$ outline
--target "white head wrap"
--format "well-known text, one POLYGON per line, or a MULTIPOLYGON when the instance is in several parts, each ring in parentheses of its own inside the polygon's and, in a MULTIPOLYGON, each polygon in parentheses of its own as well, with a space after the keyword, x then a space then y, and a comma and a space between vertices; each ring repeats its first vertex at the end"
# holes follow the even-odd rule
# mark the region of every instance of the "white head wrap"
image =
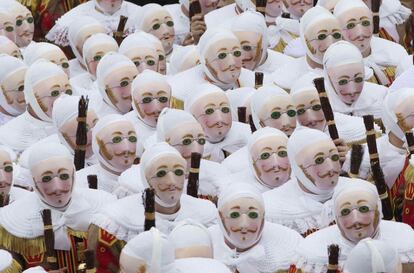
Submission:
MULTIPOLYGON (((65 145, 69 150, 73 151, 69 144, 68 144, 63 136, 60 131, 60 128, 65 125, 65 123, 74 118, 78 116, 78 106, 80 98, 79 96, 75 96, 61 95, 54 103, 54 107, 52 113, 52 118, 54 126, 58 129, 57 133, 61 143, 65 145)), ((93 105, 89 100, 88 108, 88 112, 95 110, 93 105)))
POLYGON ((179 130, 183 123, 198 123, 196 119, 189 113, 185 111, 177 109, 169 108, 164 108, 160 114, 158 119, 157 126, 157 141, 161 142, 165 141, 166 135, 167 134, 174 129, 179 130))
POLYGON ((183 64, 191 57, 195 55, 199 58, 197 48, 195 45, 181 46, 175 45, 172 53, 170 59, 170 65, 168 69, 168 73, 171 75, 174 75, 180 72, 184 71, 183 64))
POLYGON ((249 166, 258 181, 261 183, 260 179, 257 175, 253 165, 254 164, 254 160, 251 155, 251 150, 253 145, 260 140, 267 137, 274 136, 278 136, 282 137, 286 139, 287 142, 288 138, 285 133, 277 129, 270 127, 265 127, 259 129, 252 134, 247 145, 248 151, 248 159, 250 163, 249 166))
POLYGON ((197 91, 192 94, 186 98, 184 106, 186 111, 192 112, 191 111, 191 109, 193 105, 194 104, 205 97, 206 96, 212 94, 217 94, 222 93, 220 94, 225 94, 225 92, 214 84, 206 83, 205 84, 201 84, 197 86, 197 91))
POLYGON ((132 100, 133 100, 132 105, 132 106, 134 110, 137 114, 138 118, 142 120, 143 122, 143 117, 141 117, 139 112, 137 108, 136 109, 137 93, 137 89, 140 88, 144 85, 154 82, 163 82, 168 84, 167 78, 166 76, 154 71, 147 69, 141 73, 137 75, 137 77, 133 80, 131 88, 132 100))
MULTIPOLYGON (((335 16, 332 15, 329 11, 324 8, 320 6, 316 6, 305 12, 300 21, 300 37, 303 44, 304 45, 308 44, 306 42, 305 36, 309 29, 316 25, 320 24, 322 20, 331 19, 337 20, 335 16)), ((307 56, 317 63, 320 63, 321 61, 314 57, 314 56, 307 46, 305 46, 306 48, 307 56)))
POLYGON ((10 157, 10 159, 14 162, 16 161, 17 157, 16 151, 15 153, 10 147, 9 147, 5 145, 1 145, 0 143, 0 151, 4 151, 7 152, 10 157))
POLYGON ((329 136, 323 132, 315 129, 311 129, 306 127, 297 127, 290 137, 288 141, 287 150, 289 157, 290 164, 292 169, 292 175, 295 175, 305 188, 315 194, 319 195, 321 200, 325 200, 329 199, 332 195, 334 190, 321 190, 307 177, 299 166, 296 162, 296 156, 301 153, 304 148, 308 147, 317 142, 324 141, 328 142, 332 142, 329 136))
MULTIPOLYGON (((237 181, 228 181, 227 186, 223 188, 219 195, 217 207, 219 211, 228 203, 237 199, 242 198, 251 198, 257 201, 261 205, 263 209, 265 209, 263 196, 262 195, 258 188, 250 184, 237 181)), ((228 234, 218 214, 218 222, 224 236, 230 243, 232 240, 228 234)), ((261 237, 261 233, 256 240, 253 244, 259 241, 261 237)))
POLYGON ((15 109, 8 104, 4 95, 2 88, 3 82, 6 77, 19 71, 25 69, 27 69, 27 67, 24 63, 24 62, 17 58, 10 56, 6 54, 0 54, 0 105, 11 115, 15 116, 20 114, 20 112, 15 109))
POLYGON ((98 64, 96 72, 97 81, 99 90, 101 95, 106 103, 116 109, 116 106, 112 102, 108 96, 106 89, 105 79, 113 72, 118 69, 124 67, 130 67, 136 70, 136 66, 130 59, 123 55, 119 53, 113 52, 109 52, 102 58, 98 64))
POLYGON ((12 255, 8 252, 4 250, 0 249, 0 272, 4 272, 3 271, 7 272, 9 271, 5 271, 12 265, 13 260, 12 255))
POLYGON ((286 91, 275 85, 268 85, 260 87, 252 96, 251 99, 251 109, 252 117, 254 124, 257 129, 262 128, 262 127, 260 123, 260 119, 258 114, 266 103, 272 98, 282 97, 280 96, 288 97, 290 96, 286 91))
POLYGON ((121 272, 126 273, 139 272, 139 268, 129 268, 129 264, 123 264, 122 262, 126 260, 132 261, 135 260, 143 260, 147 263, 146 272, 151 273, 175 273, 176 271, 174 263, 175 257, 174 249, 172 245, 169 241, 166 235, 162 234, 157 228, 151 228, 151 230, 141 233, 128 242, 122 250, 120 262, 121 272))
POLYGON ((405 142, 405 134, 402 130, 397 123, 398 121, 397 117, 395 113, 399 105, 409 97, 414 96, 414 89, 410 88, 402 88, 402 89, 390 91, 385 98, 383 103, 384 107, 382 114, 382 120, 386 129, 387 133, 391 132, 401 140, 405 142))
POLYGON ((333 14, 337 17, 340 17, 343 13, 355 8, 362 8, 367 10, 370 11, 370 10, 366 4, 361 0, 341 0, 336 3, 333 14))
POLYGON ((347 260, 344 266, 344 273, 392 273, 397 272, 396 270, 400 260, 398 252, 391 246, 384 241, 374 240, 370 238, 367 238, 360 241, 352 250, 348 256, 347 260))
MULTIPOLYGON (((141 181, 144 188, 149 188, 150 186, 148 181, 145 175, 145 172, 148 166, 150 166, 153 161, 160 157, 168 154, 178 156, 182 162, 183 166, 186 166, 186 161, 177 150, 165 142, 160 142, 153 145, 149 148, 145 150, 141 158, 140 165, 140 169, 141 181)), ((155 197, 155 201, 160 205, 164 207, 168 207, 175 206, 166 203, 161 200, 156 194, 155 197)))
POLYGON ((110 170, 119 171, 117 172, 123 171, 116 168, 109 163, 107 161, 102 155, 100 152, 100 150, 97 139, 97 136, 101 130, 109 126, 114 123, 121 122, 126 122, 130 123, 131 127, 133 127, 133 124, 125 117, 121 115, 117 114, 109 114, 99 119, 95 126, 92 130, 92 148, 94 155, 98 156, 98 161, 106 167, 110 169, 110 170))
POLYGON ((169 239, 172 243, 175 250, 183 248, 186 248, 198 246, 209 247, 213 252, 213 243, 209 232, 203 225, 189 219, 184 221, 183 221, 176 225, 169 235, 169 239))
POLYGON ((235 0, 235 2, 240 9, 244 11, 251 10, 255 10, 256 8, 255 4, 250 0, 235 0))
POLYGON ((333 7, 334 9, 339 0, 318 0, 317 2, 317 6, 321 6, 325 8, 330 11, 333 7))
POLYGON ((23 271, 23 273, 47 273, 47 272, 43 267, 39 266, 35 267, 33 267, 23 271))
POLYGON ((141 31, 139 31, 134 33, 127 36, 122 42, 119 48, 119 53, 123 54, 127 54, 129 50, 138 50, 141 48, 149 48, 153 50, 154 56, 157 56, 156 49, 153 44, 152 42, 152 38, 157 38, 151 34, 141 31))
POLYGON ((83 32, 88 28, 93 27, 97 27, 101 28, 101 33, 105 33, 106 31, 104 27, 98 20, 91 16, 79 16, 79 18, 78 18, 72 22, 69 26, 68 33, 68 40, 73 52, 75 55, 78 61, 84 65, 85 65, 84 61, 81 55, 81 54, 76 47, 77 41, 79 39, 79 35, 83 32))
MULTIPOLYGON (((106 13, 102 7, 100 5, 98 0, 92 0, 94 4, 101 12, 107 16, 112 16, 113 14, 106 13)), ((122 5, 122 2, 121 4, 118 10, 121 9, 122 5)))
MULTIPOLYGON (((206 55, 209 48, 214 44, 224 39, 233 39, 237 44, 241 44, 238 39, 231 31, 226 29, 222 29, 212 28, 207 30, 201 37, 197 46, 203 71, 211 81, 220 86, 226 87, 227 85, 217 80, 210 72, 206 65, 206 55)), ((227 86, 231 87, 230 85, 227 86)))
POLYGON ((4 46, 6 45, 15 47, 15 48, 20 50, 16 44, 14 43, 16 42, 11 41, 11 40, 4 36, 1 36, 0 34, 0 46, 4 46))
POLYGON ((258 65, 262 64, 267 56, 268 41, 267 32, 267 27, 265 19, 262 14, 255 11, 251 11, 249 10, 238 15, 232 24, 232 32, 241 32, 245 31, 249 32, 253 32, 261 35, 262 39, 261 49, 262 51, 261 59, 259 60, 258 65))
POLYGON ((319 78, 321 76, 317 74, 312 72, 309 72, 303 76, 298 79, 294 84, 290 90, 290 95, 300 94, 300 93, 308 91, 313 91, 317 94, 318 94, 317 90, 313 82, 314 78, 319 78))
POLYGON ((53 51, 59 51, 63 57, 65 55, 64 54, 62 50, 57 46, 53 44, 45 42, 39 42, 37 43, 32 43, 25 49, 24 54, 24 59, 25 63, 29 66, 33 64, 33 63, 41 58, 43 58, 43 55, 47 54, 53 51))
MULTIPOLYGON (((111 51, 118 51, 118 45, 114 38, 106 34, 102 33, 98 33, 94 34, 86 40, 83 46, 82 53, 83 51, 83 60, 86 65, 87 61, 92 59, 93 58, 92 53, 93 53, 92 49, 98 48, 105 45, 106 46, 110 46, 111 48, 110 52, 111 51)), ((88 70, 89 70, 88 66, 86 66, 88 70)))
POLYGON ((44 60, 45 59, 40 59, 30 66, 26 73, 24 82, 25 84, 24 92, 25 96, 26 104, 30 105, 35 113, 40 119, 51 123, 52 119, 44 113, 39 104, 35 96, 34 92, 33 87, 40 82, 49 78, 61 75, 67 77, 67 76, 60 66, 44 60))
POLYGON ((221 262, 215 259, 197 258, 188 258, 184 259, 179 259, 175 261, 176 266, 179 271, 179 272, 186 273, 190 273, 199 271, 201 267, 203 271, 203 273, 231 273, 230 269, 225 265, 221 262))
POLYGON ((226 91, 226 94, 230 102, 233 120, 237 121, 238 119, 238 107, 244 107, 249 100, 250 100, 252 95, 256 92, 256 89, 255 89, 251 87, 240 87, 242 88, 234 89, 226 91))
POLYGON ((50 158, 59 157, 64 157, 72 161, 73 161, 73 156, 69 151, 63 144, 57 143, 39 143, 37 144, 31 148, 29 158, 29 166, 28 164, 29 169, 31 169, 36 165, 42 161, 46 160, 50 158))
POLYGON ((162 11, 166 12, 169 14, 168 10, 164 7, 158 4, 154 3, 150 3, 145 5, 144 5, 140 11, 140 16, 137 16, 135 23, 135 28, 141 30, 146 31, 143 25, 145 21, 148 17, 151 17, 154 13, 162 11))

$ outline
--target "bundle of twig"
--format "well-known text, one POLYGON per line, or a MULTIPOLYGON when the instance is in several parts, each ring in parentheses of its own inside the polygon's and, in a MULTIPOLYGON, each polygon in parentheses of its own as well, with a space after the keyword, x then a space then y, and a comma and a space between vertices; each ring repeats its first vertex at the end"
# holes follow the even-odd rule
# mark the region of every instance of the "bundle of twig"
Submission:
POLYGON ((263 86, 264 74, 261 72, 255 72, 255 88, 258 89, 263 86))
POLYGON ((88 175, 87 177, 88 185, 89 189, 96 189, 94 190, 98 189, 98 184, 97 175, 88 175))
POLYGON ((144 229, 146 231, 150 230, 153 227, 155 227, 155 193, 153 189, 149 188, 146 188, 144 192, 142 197, 144 205, 145 212, 144 229))
POLYGON ((83 95, 79 100, 78 109, 78 116, 77 121, 78 123, 76 135, 76 144, 74 160, 75 167, 77 171, 83 169, 85 165, 85 159, 87 140, 87 115, 89 99, 86 96, 86 100, 83 95))
POLYGON ((256 11, 261 13, 264 16, 266 16, 266 10, 267 0, 256 0, 256 11))
POLYGON ((378 35, 380 30, 380 15, 379 17, 380 1, 382 0, 372 0, 372 4, 371 8, 373 15, 373 33, 374 35, 378 35))
POLYGON ((44 227, 44 238, 46 250, 45 252, 46 262, 49 271, 50 270, 58 270, 59 266, 57 261, 56 252, 54 246, 55 241, 53 228, 51 216, 51 211, 48 209, 44 209, 42 212, 42 216, 44 227))
POLYGON ((340 249, 338 245, 332 244, 328 246, 328 260, 329 260, 327 268, 327 273, 338 273, 338 269, 339 259, 340 249))
POLYGON ((351 153, 350 170, 350 174, 349 172, 350 177, 356 178, 359 177, 359 173, 360 167, 361 166, 364 152, 362 145, 357 144, 353 144, 355 145, 352 145, 351 153))
POLYGON ((191 153, 191 166, 189 172, 187 188, 187 194, 191 196, 196 198, 198 197, 199 179, 200 164, 202 155, 199 153, 191 153))
POLYGON ((124 32, 127 20, 129 18, 122 15, 121 14, 119 23, 117 29, 117 30, 118 31, 114 32, 114 38, 118 44, 119 45, 121 44, 124 38, 124 32))
POLYGON ((238 107, 238 121, 242 123, 246 123, 246 107, 238 107))

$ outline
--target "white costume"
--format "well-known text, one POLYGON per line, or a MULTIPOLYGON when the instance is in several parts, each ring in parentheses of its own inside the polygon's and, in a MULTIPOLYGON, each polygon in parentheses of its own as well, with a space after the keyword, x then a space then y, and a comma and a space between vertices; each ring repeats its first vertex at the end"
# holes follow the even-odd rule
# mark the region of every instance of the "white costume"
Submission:
POLYGON ((184 5, 188 12, 189 8, 189 1, 182 1, 180 0, 180 4, 172 4, 166 5, 164 6, 172 16, 174 22, 175 38, 174 43, 178 45, 182 45, 187 35, 189 34, 190 30, 190 21, 188 16, 183 13, 182 9, 184 5))
MULTIPOLYGON (((337 225, 335 225, 319 231, 306 238, 298 247, 297 252, 299 258, 298 262, 298 266, 308 273, 321 273, 327 271, 328 256, 327 251, 327 245, 336 244, 340 246, 339 269, 341 269, 350 252, 356 244, 345 238, 337 225)), ((414 260, 414 233, 410 226, 398 222, 379 220, 379 224, 373 238, 387 243, 396 249, 399 254, 402 263, 412 263, 414 260)), ((350 181, 337 187, 332 201, 336 202, 337 197, 342 193, 351 191, 356 192, 367 192, 371 195, 375 195, 378 201, 378 205, 377 209, 381 212, 381 204, 377 190, 373 184, 357 179, 353 179, 350 181)))
POLYGON ((178 272, 187 273, 191 273, 196 272, 202 268, 203 272, 204 273, 231 273, 231 272, 228 267, 227 267, 222 263, 216 260, 217 259, 199 258, 187 258, 183 259, 176 259, 175 262, 175 267, 180 271, 178 272))
MULTIPOLYGON (((238 107, 246 107, 246 115, 247 115, 250 109, 250 103, 251 97, 256 91, 256 89, 251 87, 243 87, 241 88, 233 89, 226 92, 226 94, 230 102, 232 115, 232 119, 235 121, 238 121, 238 107)), ((248 120, 248 116, 246 116, 246 123, 248 120)))
MULTIPOLYGON (((299 54, 295 54, 295 52, 291 48, 289 52, 289 47, 293 47, 293 43, 295 43, 300 34, 299 20, 295 19, 287 18, 283 18, 280 16, 275 19, 275 25, 270 25, 268 28, 269 44, 269 48, 295 58, 303 56, 305 53, 302 45, 298 48, 302 49, 299 54)), ((300 39, 298 42, 300 43, 300 39)))
POLYGON ((21 272, 21 268, 19 264, 15 261, 10 253, 4 250, 0 250, 0 272, 5 273, 14 273, 21 272))
POLYGON ((207 14, 206 14, 204 18, 207 29, 217 28, 218 27, 225 26, 229 26, 234 19, 240 12, 238 8, 236 3, 233 3, 212 11, 207 14))
POLYGON ((411 10, 401 4, 400 0, 390 0, 386 1, 382 1, 379 12, 380 18, 380 28, 384 28, 387 32, 393 39, 398 44, 400 40, 399 34, 397 31, 397 25, 403 24, 409 17, 411 13, 411 10))
MULTIPOLYGON (((277 224, 270 223, 266 221, 263 222, 264 227, 255 245, 242 253, 230 248, 225 242, 226 238, 228 241, 228 235, 220 218, 219 224, 209 228, 212 237, 214 249, 214 258, 226 264, 233 272, 237 269, 241 273, 267 273, 276 272, 280 270, 286 271, 294 266, 294 256, 295 250, 299 243, 303 240, 297 232, 277 224)), ((218 208, 220 210, 224 204, 243 197, 252 198, 264 206, 263 199, 260 193, 251 185, 244 183, 233 183, 220 193, 218 208)))
POLYGON ((170 60, 168 69, 168 73, 171 77, 172 76, 195 66, 199 63, 199 56, 196 45, 181 46, 175 45, 170 60))

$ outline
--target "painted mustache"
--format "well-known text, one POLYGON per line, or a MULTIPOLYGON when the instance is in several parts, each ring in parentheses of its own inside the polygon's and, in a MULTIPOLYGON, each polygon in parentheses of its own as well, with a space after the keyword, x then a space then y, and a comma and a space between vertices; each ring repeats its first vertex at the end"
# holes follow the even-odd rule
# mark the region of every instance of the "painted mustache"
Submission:
POLYGON ((251 233, 253 234, 257 232, 258 228, 252 229, 238 228, 232 227, 229 229, 233 232, 241 232, 243 234, 251 233))
POLYGON ((352 39, 352 38, 349 40, 354 41, 362 41, 366 39, 368 39, 372 36, 361 35, 360 35, 356 36, 356 37, 352 39))
POLYGON ((162 111, 149 112, 145 112, 144 110, 145 115, 152 117, 158 118, 161 112, 162 111))
POLYGON ((34 32, 26 31, 24 32, 17 36, 20 36, 18 37, 32 36, 34 32))
POLYGON ((169 40, 174 38, 174 35, 167 34, 163 34, 161 38, 159 39, 162 40, 169 40))
POLYGON ((357 230, 365 228, 370 226, 372 224, 370 223, 366 223, 368 224, 358 222, 356 223, 355 223, 349 226, 345 227, 347 229, 357 229, 357 230))
POLYGON ((59 191, 54 191, 50 193, 46 193, 47 196, 60 196, 64 194, 67 194, 71 191, 69 190, 57 190, 59 191))
POLYGON ((128 157, 133 156, 135 156, 135 152, 134 152, 127 150, 129 151, 123 151, 119 153, 116 153, 115 151, 114 155, 119 157, 122 156, 128 157))
POLYGON ((210 125, 208 123, 207 126, 208 128, 212 128, 217 127, 215 128, 229 127, 230 125, 230 124, 223 121, 219 121, 217 122, 216 122, 210 125))
POLYGON ((339 175, 339 172, 332 170, 329 171, 324 174, 319 174, 319 173, 317 174, 318 176, 319 177, 323 179, 323 178, 330 177, 334 177, 335 175, 339 175))
POLYGON ((244 59, 242 61, 243 63, 253 61, 254 57, 250 57, 252 58, 244 59))
POLYGON ((241 68, 241 66, 231 65, 230 66, 222 70, 222 72, 233 71, 242 69, 241 68))
POLYGON ((309 122, 304 124, 304 126, 309 127, 314 127, 319 123, 321 123, 325 121, 326 120, 311 120, 313 121, 309 121, 309 122))
POLYGON ((158 187, 158 188, 161 192, 172 191, 179 191, 183 190, 183 187, 181 187, 173 185, 168 186, 164 187, 163 188, 160 184, 158 187))
POLYGON ((279 165, 275 165, 277 166, 272 166, 272 167, 268 169, 264 169, 264 172, 268 173, 271 172, 284 172, 288 171, 289 167, 287 167, 285 168, 279 165))

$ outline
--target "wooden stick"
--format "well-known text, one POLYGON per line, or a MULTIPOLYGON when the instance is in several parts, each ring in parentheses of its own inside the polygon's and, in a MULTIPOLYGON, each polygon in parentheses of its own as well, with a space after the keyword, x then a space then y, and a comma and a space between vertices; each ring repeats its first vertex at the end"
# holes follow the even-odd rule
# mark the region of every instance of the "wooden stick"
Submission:
POLYGON ((199 153, 191 153, 191 165, 188 178, 187 190, 187 194, 193 197, 197 198, 198 196, 199 180, 199 176, 201 159, 202 155, 199 153))
POLYGON ((122 15, 120 17, 119 25, 118 23, 117 31, 113 34, 114 38, 118 44, 119 45, 121 44, 124 38, 124 32, 127 20, 129 18, 122 15))
POLYGON ((148 188, 144 190, 143 197, 142 197, 144 205, 145 210, 144 231, 148 231, 149 230, 153 227, 155 227, 155 193, 153 189, 149 188, 148 188))
POLYGON ((379 15, 380 3, 381 0, 372 0, 372 4, 371 8, 373 15, 373 33, 374 35, 378 35, 380 30, 380 19, 379 15))
POLYGON ((266 12, 267 0, 256 0, 256 11, 261 13, 264 16, 266 16, 266 12))
POLYGON ((59 267, 54 246, 55 241, 53 228, 51 216, 51 211, 48 209, 44 209, 42 212, 42 216, 44 227, 44 238, 46 250, 45 253, 46 263, 49 271, 50 270, 57 270, 60 268, 59 267))
POLYGON ((281 17, 286 19, 290 19, 291 17, 290 13, 284 12, 283 12, 281 16, 281 17))
POLYGON ((249 123, 251 130, 252 133, 254 133, 257 129, 254 124, 254 122, 252 116, 253 115, 249 115, 249 123))
POLYGON ((324 78, 323 77, 314 79, 314 84, 318 92, 323 112, 327 123, 330 136, 332 140, 335 140, 339 138, 338 130, 337 130, 331 105, 330 104, 329 99, 326 92, 324 82, 324 78))
POLYGON ((264 74, 261 72, 255 72, 255 88, 258 89, 263 86, 263 84, 264 74))
POLYGON ((350 172, 350 177, 358 177, 360 168, 362 162, 364 151, 364 150, 362 146, 363 145, 356 144, 352 145, 351 153, 350 172))
POLYGON ((238 107, 238 121, 242 123, 246 123, 246 107, 238 107))
POLYGON ((81 96, 78 106, 78 117, 77 121, 78 123, 76 135, 76 146, 75 150, 74 161, 75 167, 77 171, 83 169, 85 165, 85 160, 87 140, 87 115, 89 99, 87 97, 81 96))
POLYGON ((98 188, 98 182, 97 175, 88 175, 87 178, 89 189, 93 189, 97 190, 98 188))
POLYGON ((8 205, 9 204, 10 196, 9 194, 5 195, 4 194, 0 194, 0 208, 8 205))
POLYGON ((334 244, 332 244, 328 246, 328 258, 329 262, 327 268, 327 273, 338 273, 339 256, 340 250, 339 246, 334 244))
POLYGON ((372 115, 367 115, 363 117, 366 130, 366 138, 370 157, 370 161, 371 169, 376 188, 380 197, 382 205, 382 209, 383 215, 385 220, 393 220, 393 210, 388 188, 385 182, 384 176, 380 164, 379 156, 378 154, 376 140, 376 133, 374 129, 374 119, 372 115))
MULTIPOLYGON (((190 0, 189 12, 190 26, 190 30, 193 23, 193 17, 196 15, 202 15, 202 11, 200 2, 198 1, 200 0, 190 0)), ((201 35, 195 35, 193 32, 192 34, 194 41, 194 43, 197 45, 200 39, 201 35)), ((204 17, 202 17, 203 22, 204 21, 204 17)))

